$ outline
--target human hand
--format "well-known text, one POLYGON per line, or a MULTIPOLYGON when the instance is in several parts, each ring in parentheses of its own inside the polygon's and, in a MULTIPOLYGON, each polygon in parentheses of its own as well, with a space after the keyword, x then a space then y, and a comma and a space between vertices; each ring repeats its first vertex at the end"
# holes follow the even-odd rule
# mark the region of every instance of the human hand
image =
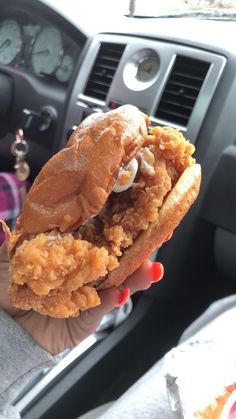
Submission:
POLYGON ((138 291, 148 289, 152 283, 157 282, 162 278, 164 272, 163 267, 159 262, 152 262, 147 259, 144 263, 134 274, 127 278, 120 288, 114 287, 99 292, 101 303, 99 306, 82 312, 79 317, 71 317, 67 319, 60 319, 44 316, 31 310, 27 311, 20 310, 13 307, 10 302, 7 291, 9 283, 9 275, 8 271, 9 265, 7 253, 5 245, 0 250, 0 307, 10 315, 17 323, 21 325, 37 344, 50 353, 54 355, 62 352, 67 348, 76 346, 97 329, 104 315, 115 307, 125 304, 130 295, 138 291))

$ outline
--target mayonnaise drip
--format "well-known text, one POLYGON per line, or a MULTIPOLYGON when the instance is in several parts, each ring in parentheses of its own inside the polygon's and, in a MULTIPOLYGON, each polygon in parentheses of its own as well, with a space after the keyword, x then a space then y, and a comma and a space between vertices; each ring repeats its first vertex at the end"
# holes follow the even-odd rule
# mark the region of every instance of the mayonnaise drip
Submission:
POLYGON ((119 169, 118 176, 115 184, 113 188, 113 192, 118 193, 122 192, 130 188, 132 185, 138 170, 138 163, 137 161, 134 157, 129 163, 128 165, 119 169))

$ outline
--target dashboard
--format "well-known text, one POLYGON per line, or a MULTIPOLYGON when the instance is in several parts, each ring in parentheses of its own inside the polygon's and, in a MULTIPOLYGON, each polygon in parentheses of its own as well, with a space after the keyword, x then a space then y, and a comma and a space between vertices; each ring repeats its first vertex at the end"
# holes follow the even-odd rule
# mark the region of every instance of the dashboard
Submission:
POLYGON ((109 34, 95 35, 88 49, 84 62, 87 72, 79 73, 72 91, 69 104, 69 111, 67 115, 66 126, 71 126, 76 115, 81 119, 91 112, 101 110, 112 109, 126 103, 132 103, 148 115, 154 124, 175 126, 185 132, 190 141, 195 142, 200 128, 218 83, 226 62, 224 56, 186 46, 181 46, 176 43, 169 44, 158 40, 145 39, 141 37, 109 34))
POLYGON ((66 99, 77 70, 81 53, 87 38, 82 32, 78 32, 73 26, 54 11, 40 2, 25 0, 17 2, 11 0, 7 2, 0 2, 0 93, 1 97, 0 114, 0 160, 2 170, 14 171, 14 157, 11 153, 11 145, 14 140, 15 131, 19 128, 23 128, 25 137, 29 144, 29 152, 27 157, 30 165, 30 182, 34 179, 41 167, 55 151, 58 146, 57 139, 61 128, 62 116, 64 112, 66 99))
POLYGON ((1 13, 0 26, 0 64, 28 73, 41 78, 49 77, 51 82, 68 83, 71 79, 74 72, 76 63, 81 52, 81 46, 58 27, 42 16, 35 15, 35 13, 24 10, 6 8, 5 12, 1 13))
POLYGON ((153 123, 173 126, 182 130, 190 141, 196 142, 207 115, 212 110, 213 98, 219 91, 219 84, 231 82, 223 76, 234 67, 228 64, 235 59, 232 42, 234 30, 234 22, 201 21, 186 19, 182 25, 183 20, 159 19, 142 19, 142 25, 139 20, 113 16, 108 20, 103 12, 101 18, 94 21, 85 16, 91 6, 83 7, 78 18, 76 1, 69 1, 69 8, 64 2, 19 0, 0 3, 1 14, 0 25, 0 90, 2 101, 0 108, 0 157, 3 170, 12 170, 14 159, 10 152, 13 136, 17 128, 22 127, 29 142, 29 152, 28 157, 31 168, 31 181, 35 177, 42 166, 50 156, 63 146, 76 125, 91 112, 103 112, 125 103, 132 103, 148 114, 153 123), (222 29, 228 42, 223 43, 220 33, 222 29), (207 27, 209 32, 208 39, 204 35, 207 27))
POLYGON ((68 83, 73 74, 76 61, 79 53, 79 49, 74 42, 58 29, 46 22, 40 23, 34 21, 32 16, 22 15, 15 18, 8 17, 0 21, 0 64, 11 66, 15 69, 28 72, 39 77, 50 77, 55 81, 63 83, 68 83))

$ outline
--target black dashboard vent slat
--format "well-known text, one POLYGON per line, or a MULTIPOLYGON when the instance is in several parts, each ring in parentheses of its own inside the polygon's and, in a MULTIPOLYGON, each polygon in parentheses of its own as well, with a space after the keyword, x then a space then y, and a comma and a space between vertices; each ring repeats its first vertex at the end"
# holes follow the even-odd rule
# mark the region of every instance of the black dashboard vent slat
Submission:
POLYGON ((175 62, 165 88, 158 106, 155 113, 155 117, 163 120, 169 123, 181 125, 186 127, 190 118, 192 112, 202 86, 210 66, 210 63, 200 60, 180 55, 176 57, 175 62))
POLYGON ((125 44, 109 43, 101 43, 99 50, 92 69, 86 86, 84 92, 85 95, 101 100, 105 101, 114 76, 123 53, 125 48, 125 44))

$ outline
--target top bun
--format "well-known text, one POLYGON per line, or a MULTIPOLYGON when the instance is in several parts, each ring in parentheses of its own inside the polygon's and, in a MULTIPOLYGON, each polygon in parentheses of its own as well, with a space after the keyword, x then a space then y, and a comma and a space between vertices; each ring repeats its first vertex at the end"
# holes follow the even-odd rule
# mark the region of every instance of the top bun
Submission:
POLYGON ((99 213, 106 201, 115 183, 119 168, 130 161, 141 147, 147 133, 148 117, 132 105, 124 105, 115 110, 105 113, 95 113, 86 118, 72 134, 65 148, 52 157, 44 166, 35 180, 28 194, 20 217, 17 222, 17 229, 30 234, 36 234, 56 228, 63 232, 73 231, 91 217, 99 213))

